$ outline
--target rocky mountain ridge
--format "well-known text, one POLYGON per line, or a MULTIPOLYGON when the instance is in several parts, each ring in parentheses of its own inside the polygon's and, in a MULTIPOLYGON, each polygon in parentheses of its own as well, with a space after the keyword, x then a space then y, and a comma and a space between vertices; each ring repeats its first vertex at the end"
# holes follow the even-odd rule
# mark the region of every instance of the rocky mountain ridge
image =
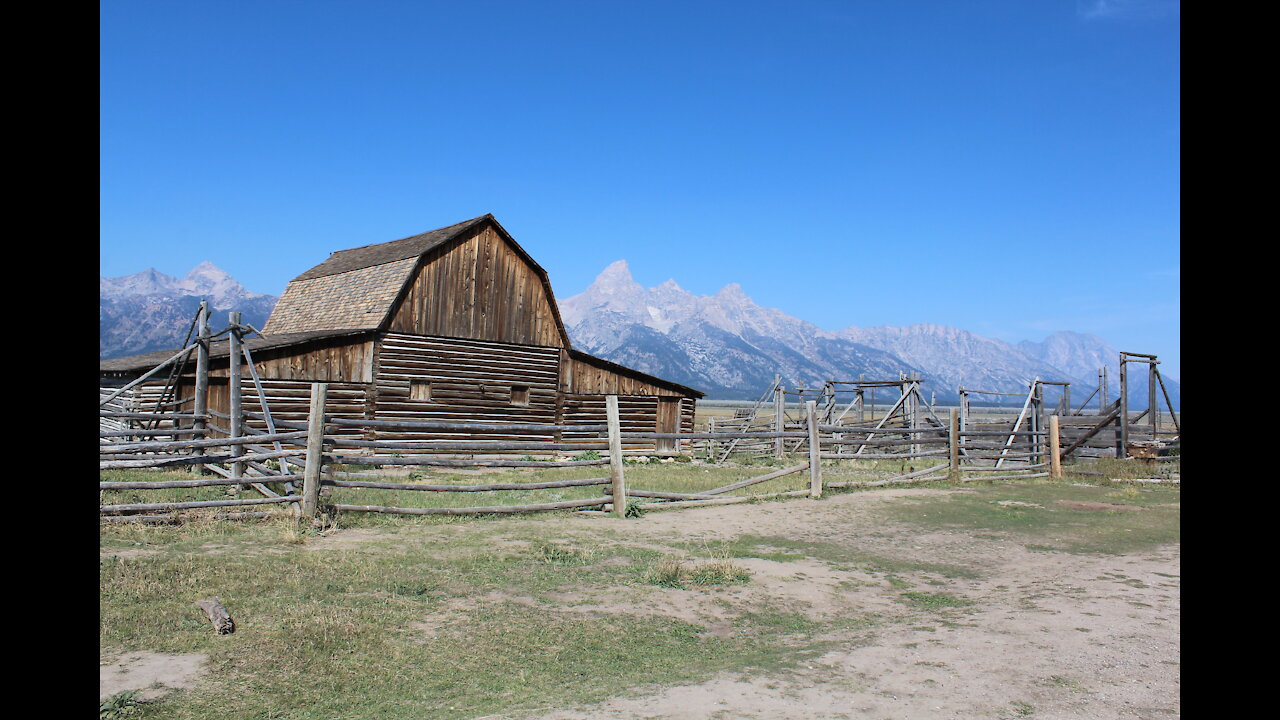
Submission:
POLYGON ((179 347, 185 337, 201 301, 207 299, 212 309, 210 323, 215 329, 228 325, 228 312, 235 310, 242 312, 244 322, 259 328, 263 326, 278 298, 271 295, 251 292, 211 262, 205 261, 196 266, 184 278, 176 278, 150 268, 141 272, 117 278, 100 277, 100 358, 104 359, 179 347))
MULTIPOLYGON (((627 262, 620 260, 607 267, 584 292, 557 301, 574 346, 597 356, 707 392, 711 399, 756 399, 780 373, 787 387, 819 387, 826 379, 897 379, 902 372, 924 377, 924 388, 942 402, 955 400, 957 388, 1023 393, 1032 377, 1072 382, 1072 403, 1077 406, 1097 385, 1097 368, 1107 366, 1112 399, 1117 395, 1118 377, 1117 352, 1098 336, 1068 331, 1055 332, 1039 342, 1023 341, 1015 345, 957 328, 932 324, 848 328, 829 332, 807 321, 756 304, 736 282, 711 295, 699 296, 685 290, 673 279, 648 289, 633 280, 627 262)), ((247 323, 262 328, 278 297, 249 291, 211 262, 203 262, 181 279, 151 269, 119 278, 100 278, 100 357, 109 358, 179 346, 202 298, 211 301, 214 327, 224 327, 228 310, 241 310, 247 323)), ((1178 383, 1165 379, 1176 407, 1180 400, 1178 383)), ((1145 407, 1145 392, 1135 392, 1134 407, 1145 407)), ((1051 389, 1046 399, 1051 405, 1058 400, 1051 389)))
MULTIPOLYGON (((575 346, 602 357, 707 391, 711 398, 744 399, 757 397, 780 372, 787 387, 818 387, 825 379, 896 379, 900 372, 923 374, 926 389, 945 402, 958 398, 958 388, 1024 393, 1031 378, 1073 383, 1072 402, 1077 406, 1097 386, 1097 368, 1107 365, 1112 399, 1118 382, 1117 352, 1099 336, 1067 331, 1056 332, 1039 342, 1024 341, 1015 345, 957 328, 933 324, 848 328, 832 332, 778 310, 758 306, 736 282, 707 297, 691 294, 672 280, 647 289, 633 280, 626 260, 611 263, 583 293, 557 301, 575 346)), ((1179 400, 1177 382, 1165 379, 1176 406, 1179 400)), ((1058 401, 1051 388, 1045 396, 1049 404, 1058 401)), ((1135 406, 1145 407, 1145 396, 1133 399, 1135 406)))

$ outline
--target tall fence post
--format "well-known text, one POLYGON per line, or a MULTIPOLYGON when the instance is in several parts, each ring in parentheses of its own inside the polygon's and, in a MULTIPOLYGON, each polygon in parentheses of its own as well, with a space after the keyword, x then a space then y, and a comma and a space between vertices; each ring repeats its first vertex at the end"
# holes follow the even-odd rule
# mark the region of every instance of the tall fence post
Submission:
MULTIPOLYGON (((194 392, 194 404, 193 413, 197 416, 193 423, 193 429, 201 431, 193 435, 193 439, 203 439, 207 437, 205 431, 208 421, 204 418, 208 410, 209 364, 209 313, 208 300, 201 301, 197 319, 197 343, 198 343, 194 392)), ((203 464, 192 465, 193 473, 200 474, 206 471, 203 464)), ((196 448, 195 455, 205 455, 204 448, 196 448)))
POLYGON ((1105 414, 1106 409, 1109 405, 1109 393, 1108 372, 1105 365, 1099 369, 1099 382, 1100 394, 1099 415, 1105 414))
POLYGON ((623 465, 618 396, 609 394, 606 398, 606 410, 610 459, 610 473, 614 515, 620 518, 626 518, 626 492, 623 465))
MULTIPOLYGON (((780 376, 775 375, 774 420, 774 431, 779 433, 784 431, 785 425, 785 399, 784 388, 780 383, 780 376)), ((774 445, 774 457, 780 459, 784 457, 784 439, 781 437, 776 437, 774 445)))
POLYGON ((959 460, 960 424, 959 409, 954 407, 949 409, 948 438, 949 462, 949 481, 959 483, 961 474, 959 460))
POLYGON ((315 518, 318 510, 321 473, 323 458, 324 413, 327 394, 327 383, 314 383, 311 387, 310 405, 308 421, 307 447, 303 483, 302 518, 309 521, 315 518))
POLYGON ((1120 361, 1120 378, 1119 382, 1120 388, 1119 393, 1120 403, 1120 440, 1116 455, 1118 459, 1128 458, 1129 426, 1127 360, 1122 354, 1120 361))
POLYGON ((1159 407, 1157 401, 1157 369, 1154 357, 1148 364, 1148 409, 1151 440, 1154 441, 1158 439, 1159 426, 1160 422, 1159 415, 1159 407))
POLYGON ((1049 418, 1049 439, 1050 461, 1050 477, 1056 479, 1062 477, 1060 441, 1060 420, 1058 415, 1051 415, 1049 418))
MULTIPOLYGON (((229 426, 231 438, 238 438, 244 435, 243 426, 244 419, 241 392, 242 379, 241 374, 242 367, 241 348, 242 338, 240 328, 241 312, 230 312, 229 317, 231 328, 229 335, 229 426)), ((234 461, 231 467, 232 479, 242 479, 244 470, 244 462, 234 461)), ((242 445, 234 445, 229 448, 232 456, 240 456, 244 453, 242 445)), ((236 486, 238 490, 242 486, 236 486)))
POLYGON ((810 497, 815 499, 822 497, 821 456, 821 451, 816 408, 816 401, 810 400, 805 403, 808 427, 809 454, 810 462, 810 497))

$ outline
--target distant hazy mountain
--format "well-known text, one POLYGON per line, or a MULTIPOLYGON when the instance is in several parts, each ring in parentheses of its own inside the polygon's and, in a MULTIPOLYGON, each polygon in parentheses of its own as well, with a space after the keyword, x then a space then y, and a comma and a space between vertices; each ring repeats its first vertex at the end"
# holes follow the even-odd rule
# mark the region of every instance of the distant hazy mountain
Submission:
MULTIPOLYGON (((846 329, 829 333, 801 319, 755 304, 736 283, 710 296, 697 296, 682 289, 673 279, 648 290, 634 281, 624 260, 608 266, 584 292, 558 302, 575 347, 611 360, 700 389, 713 398, 757 398, 779 372, 788 387, 821 385, 825 379, 897 379, 899 372, 919 372, 925 379, 924 389, 941 400, 955 400, 958 388, 1024 393, 1032 378, 1072 382, 1072 404, 1076 406, 1097 386, 1097 367, 1109 365, 1110 397, 1115 398, 1118 385, 1117 354, 1101 337, 1061 331, 1038 343, 1023 342, 1016 346, 956 328, 927 324, 846 329)), ((1144 408, 1145 390, 1131 395, 1131 406, 1144 408)), ((1176 407, 1178 403, 1177 383, 1165 380, 1176 407)), ((1050 407, 1058 401, 1056 390, 1045 392, 1050 407)))
MULTIPOLYGON (((1109 399, 1117 398, 1120 376, 1119 371, 1118 352, 1101 338, 1095 335, 1059 330, 1040 342, 1022 341, 1017 346, 1026 353, 1048 364, 1062 369, 1083 386, 1087 386, 1085 395, 1097 385, 1098 368, 1106 366, 1110 390, 1109 399)), ((1130 364, 1129 368, 1131 387, 1130 391, 1131 405, 1140 409, 1146 408, 1148 388, 1147 366, 1130 364)), ((1180 408, 1180 382, 1161 376, 1174 408, 1180 408)), ((1157 386, 1157 399, 1160 404, 1164 403, 1161 392, 1157 386)), ((1073 395, 1076 406, 1085 396, 1073 395)))
POLYGON ((100 358, 109 358, 180 347, 202 299, 209 299, 212 310, 210 324, 216 330, 227 326, 229 311, 236 310, 243 312, 243 322, 262 328, 278 297, 248 291, 223 270, 207 261, 197 265, 181 280, 150 269, 131 275, 115 278, 100 278, 100 358))
POLYGON ((836 332, 836 336, 882 349, 928 370, 932 378, 951 391, 961 387, 972 390, 1015 391, 1025 392, 1028 381, 1037 377, 1043 380, 1072 382, 1077 379, 1063 369, 1042 361, 1003 341, 983 337, 961 329, 933 324, 918 324, 904 327, 886 326, 867 328, 852 327, 836 332))

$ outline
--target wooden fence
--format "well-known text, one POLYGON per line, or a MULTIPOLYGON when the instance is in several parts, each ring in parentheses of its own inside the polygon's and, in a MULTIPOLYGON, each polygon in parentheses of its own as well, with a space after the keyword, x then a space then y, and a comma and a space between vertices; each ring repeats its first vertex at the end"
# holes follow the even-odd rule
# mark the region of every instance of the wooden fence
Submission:
MULTIPOLYGON (((102 419, 144 420, 167 427, 101 431, 100 468, 202 468, 216 475, 185 480, 100 482, 101 491, 221 486, 256 491, 261 496, 176 502, 100 505, 100 513, 108 521, 164 522, 175 517, 155 514, 203 508, 223 508, 283 504, 310 519, 322 510, 413 515, 512 513, 567 509, 624 516, 631 504, 649 510, 735 503, 765 498, 793 496, 821 497, 827 489, 945 480, 1034 478, 1061 474, 1059 424, 1055 415, 1045 431, 963 428, 954 409, 945 423, 912 428, 875 424, 823 424, 813 401, 807 403, 803 430, 663 433, 622 430, 616 396, 606 396, 606 425, 575 425, 374 420, 331 416, 327 412, 328 384, 312 384, 307 421, 273 420, 269 432, 239 422, 240 436, 204 437, 211 432, 231 435, 229 419, 218 413, 135 413, 125 410, 100 410, 102 419), (694 492, 668 492, 628 486, 621 447, 627 441, 656 439, 696 443, 800 441, 804 457, 801 462, 716 488, 694 492), (506 490, 551 491, 569 488, 599 488, 599 493, 587 498, 506 505, 469 504, 458 507, 406 507, 384 504, 326 503, 327 488, 469 494, 506 490), (466 485, 398 482, 384 472, 388 467, 515 468, 601 467, 601 477, 466 485), (872 480, 823 480, 823 461, 876 461, 911 461, 912 467, 891 477, 872 480), (444 432, 453 437, 440 440, 361 440, 352 430, 375 429, 411 433, 444 432), (760 494, 741 494, 747 488, 794 474, 808 475, 808 488, 760 494), (513 459, 499 454, 517 452, 557 457, 551 460, 513 459), (592 438, 556 440, 568 428, 592 438), (492 439, 508 435, 519 439, 492 439)), ((224 517, 262 517, 266 512, 227 513, 224 517)), ((244 412, 248 418, 267 419, 271 414, 244 412)))
MULTIPOLYGON (((329 503, 331 510, 419 515, 506 513, 569 509, 625 515, 631 500, 653 510, 795 495, 821 496, 825 489, 907 482, 1061 476, 1060 460, 1106 441, 1109 428, 1119 442, 1140 436, 1125 403, 1127 391, 1095 417, 1051 415, 1045 428, 1040 380, 1033 381, 1022 411, 1012 423, 977 423, 953 409, 945 422, 920 393, 920 379, 903 375, 898 381, 830 381, 822 388, 797 388, 791 392, 806 399, 803 414, 786 414, 786 390, 777 379, 746 416, 719 430, 712 422, 707 432, 648 432, 629 420, 618 396, 604 397, 606 424, 594 425, 579 417, 558 425, 542 422, 467 422, 443 418, 365 418, 359 407, 361 390, 349 384, 261 380, 243 336, 254 329, 240 323, 240 313, 230 313, 230 327, 215 334, 209 330, 207 304, 203 303, 187 335, 194 342, 122 388, 100 389, 100 469, 189 468, 199 473, 190 479, 159 481, 99 481, 101 491, 234 487, 235 498, 99 505, 105 521, 174 521, 174 511, 284 504, 309 519, 319 512, 324 488, 450 493, 600 488, 598 497, 507 505, 432 507, 329 503), (736 455, 808 456, 803 462, 709 490, 684 493, 627 487, 623 456, 649 444, 681 451, 698 448, 715 462, 736 455), (382 469, 390 467, 553 468, 607 467, 605 477, 534 482, 442 485, 389 481, 382 469), (880 461, 936 463, 876 480, 823 481, 823 461, 880 461), (209 409, 209 341, 229 332, 232 361, 228 385, 230 414, 209 409), (807 472, 807 489, 757 494, 731 494, 769 481, 807 472), (192 354, 197 368, 193 398, 177 400, 175 379, 192 354), (875 389, 893 388, 899 398, 877 418, 875 389), (253 392, 242 392, 241 367, 247 368, 253 392), (168 377, 161 387, 153 383, 167 367, 168 377), (841 412, 842 394, 853 396, 841 412), (763 417, 772 400, 772 420, 763 417), (257 497, 239 497, 239 492, 257 492, 257 497)), ((1158 415, 1148 419, 1150 441, 1154 456, 1160 430, 1158 415)), ((1137 356, 1151 367, 1151 399, 1158 380, 1155 356, 1137 356)), ((262 517, 268 513, 258 510, 224 514, 233 518, 262 517)))

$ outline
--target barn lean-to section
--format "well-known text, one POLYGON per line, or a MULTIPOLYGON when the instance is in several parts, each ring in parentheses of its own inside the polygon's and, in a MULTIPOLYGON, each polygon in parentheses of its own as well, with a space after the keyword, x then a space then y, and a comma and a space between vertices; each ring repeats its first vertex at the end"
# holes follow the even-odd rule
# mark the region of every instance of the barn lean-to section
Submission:
MULTIPOLYGON (((263 330, 263 337, 246 341, 275 418, 300 419, 306 416, 308 384, 329 382, 332 416, 380 419, 537 423, 597 426, 605 422, 605 395, 618 394, 623 429, 647 432, 691 431, 698 391, 573 350, 566 333, 546 273, 489 214, 462 223, 396 241, 339 251, 290 282, 263 330)), ((229 412, 227 343, 215 343, 211 353, 209 408, 221 414, 229 412)), ((135 377, 164 358, 156 353, 100 362, 103 384, 135 377)), ((365 439, 448 439, 451 435, 373 429, 362 431, 365 439)), ((626 449, 634 453, 671 453, 679 450, 671 440, 631 440, 626 449)), ((244 409, 258 411, 258 392, 246 368, 241 392, 244 409)), ((193 395, 188 371, 178 386, 179 402, 193 395)), ((563 440, 595 438, 598 433, 565 433, 563 440)), ((250 418, 250 426, 262 428, 262 422, 250 418)))

